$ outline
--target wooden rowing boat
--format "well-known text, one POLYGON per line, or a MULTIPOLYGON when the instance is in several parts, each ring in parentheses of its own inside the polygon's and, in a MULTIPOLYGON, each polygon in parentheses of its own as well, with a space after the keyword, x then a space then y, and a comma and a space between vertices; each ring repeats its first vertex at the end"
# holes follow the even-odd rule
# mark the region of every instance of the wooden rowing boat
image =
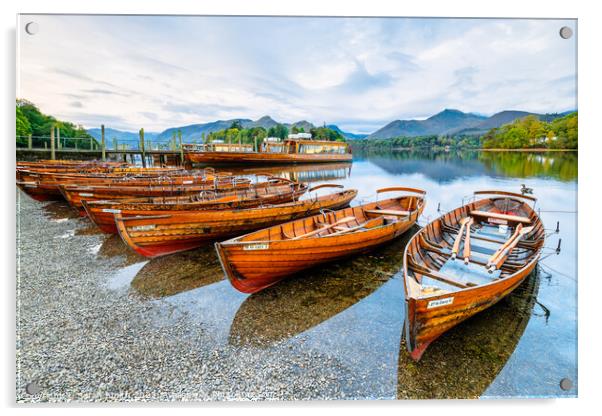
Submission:
POLYGON ((126 198, 191 196, 211 192, 218 194, 232 191, 249 189, 268 188, 279 185, 290 185, 291 182, 285 179, 269 177, 267 181, 252 182, 250 178, 238 177, 229 177, 218 180, 200 180, 195 183, 187 183, 179 184, 157 181, 150 181, 145 184, 138 184, 134 182, 120 182, 111 184, 87 186, 75 185, 63 185, 59 186, 60 191, 67 202, 84 217, 86 213, 82 201, 91 201, 110 200, 126 198))
POLYGON ((275 185, 239 190, 222 191, 222 192, 205 191, 188 196, 137 198, 91 201, 83 200, 82 204, 89 218, 105 233, 117 233, 114 218, 114 213, 119 212, 126 217, 142 213, 174 211, 238 209, 255 207, 264 204, 276 204, 289 202, 298 199, 308 190, 307 184, 293 183, 279 183, 275 185))
POLYGON ((515 289, 535 267, 545 240, 545 228, 536 212, 528 205, 529 201, 535 202, 537 198, 503 191, 479 191, 474 196, 489 195, 447 213, 426 226, 409 241, 404 253, 404 283, 406 307, 405 330, 406 344, 411 357, 415 360, 419 360, 427 347, 441 335, 461 322, 494 304, 515 289))
POLYGON ((207 242, 234 236, 250 231, 314 214, 323 210, 332 210, 344 207, 357 195, 357 190, 345 190, 338 192, 283 204, 269 205, 244 209, 174 211, 143 212, 138 215, 126 217, 121 213, 115 213, 115 222, 119 233, 126 244, 139 253, 147 257, 155 257, 195 248, 207 242))
MULTIPOLYGON (((397 399, 477 399, 487 390, 511 358, 525 330, 533 315, 539 288, 540 274, 537 268, 533 273, 529 274, 521 285, 507 296, 491 307, 477 314, 464 324, 456 327, 429 346, 428 351, 421 360, 419 365, 415 365, 406 348, 406 340, 402 336, 399 345, 399 354, 397 376, 397 399)), ((541 312, 541 306, 537 306, 537 312, 541 312)))
POLYGON ((225 272, 233 286, 238 290, 245 293, 255 293, 280 281, 290 275, 305 269, 370 250, 399 236, 413 226, 424 209, 425 201, 423 190, 403 187, 377 189, 377 195, 387 192, 405 192, 410 194, 326 213, 320 214, 275 226, 232 239, 215 245, 225 272))
POLYGON ((203 182, 207 180, 212 180, 216 177, 222 178, 224 175, 216 174, 211 168, 194 172, 180 171, 171 171, 143 170, 129 171, 116 170, 104 172, 53 172, 25 170, 21 171, 19 178, 16 183, 20 189, 34 199, 41 201, 56 200, 62 200, 63 196, 59 186, 68 184, 77 185, 83 185, 123 183, 133 185, 137 180, 139 185, 147 185, 152 182, 169 185, 203 182))

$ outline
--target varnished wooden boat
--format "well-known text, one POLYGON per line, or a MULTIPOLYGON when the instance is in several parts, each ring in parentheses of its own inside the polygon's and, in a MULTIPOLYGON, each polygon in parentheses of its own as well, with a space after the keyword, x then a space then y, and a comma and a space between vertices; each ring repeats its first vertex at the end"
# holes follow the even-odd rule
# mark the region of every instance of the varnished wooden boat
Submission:
POLYGON ((54 200, 62 200, 63 196, 60 190, 61 185, 71 184, 76 185, 111 184, 116 182, 132 185, 137 181, 142 185, 146 185, 152 182, 162 183, 167 185, 203 182, 207 180, 212 180, 216 177, 223 177, 219 174, 214 174, 212 168, 193 172, 181 171, 139 170, 113 170, 105 172, 94 171, 90 172, 55 172, 28 170, 20 171, 20 178, 15 184, 24 192, 34 199, 41 201, 54 200))
POLYGON ((412 194, 378 201, 358 206, 320 214, 275 226, 219 243, 214 244, 225 272, 231 283, 237 290, 247 293, 255 293, 280 281, 290 275, 305 269, 370 250, 399 236, 413 226, 424 209, 425 201, 425 191, 417 189, 402 187, 377 189, 377 195, 387 192, 403 192, 412 194))
POLYGON ((281 142, 264 142, 258 151, 235 144, 219 144, 185 145, 184 150, 184 156, 189 163, 228 164, 275 164, 341 162, 348 162, 352 160, 351 148, 346 142, 319 140, 286 139, 281 142))
POLYGON ((114 213, 119 212, 125 217, 143 213, 173 211, 238 209, 255 207, 260 205, 286 203, 297 199, 305 193, 309 187, 305 184, 295 183, 278 183, 274 185, 241 190, 222 191, 217 193, 212 191, 204 192, 189 196, 132 198, 110 200, 90 201, 83 200, 82 204, 89 218, 105 233, 117 233, 114 217, 114 213))
POLYGON ((156 257, 198 247, 209 241, 214 241, 290 220, 314 214, 323 210, 332 210, 344 207, 356 196, 357 190, 346 190, 321 196, 314 195, 310 198, 284 204, 270 205, 244 209, 177 211, 144 212, 127 218, 120 213, 115 213, 115 222, 119 233, 126 244, 139 253, 147 257, 156 257))
POLYGON ((404 283, 406 307, 405 330, 406 344, 411 357, 416 361, 420 359, 426 348, 442 334, 466 319, 494 304, 514 290, 536 266, 545 240, 545 230, 540 218, 528 203, 537 201, 534 197, 502 191, 475 191, 475 197, 487 196, 451 211, 427 225, 411 239, 404 252, 404 283))
POLYGON ((533 271, 517 289, 491 307, 475 315, 440 338, 428 348, 428 352, 421 360, 419 365, 415 365, 407 350, 405 338, 400 338, 397 383, 397 399, 477 399, 485 393, 511 358, 531 319, 538 319, 534 314, 541 311, 536 302, 539 288, 540 278, 538 269, 533 271))
POLYGON ((134 182, 117 182, 108 184, 87 186, 75 185, 61 185, 59 189, 66 201, 84 217, 86 213, 82 201, 93 201, 143 197, 162 197, 199 195, 210 191, 218 194, 231 191, 271 187, 279 185, 288 185, 292 182, 285 179, 269 177, 267 181, 252 182, 250 178, 238 177, 228 177, 217 180, 200 180, 195 183, 187 183, 177 184, 159 181, 149 181, 144 184, 138 184, 134 182))

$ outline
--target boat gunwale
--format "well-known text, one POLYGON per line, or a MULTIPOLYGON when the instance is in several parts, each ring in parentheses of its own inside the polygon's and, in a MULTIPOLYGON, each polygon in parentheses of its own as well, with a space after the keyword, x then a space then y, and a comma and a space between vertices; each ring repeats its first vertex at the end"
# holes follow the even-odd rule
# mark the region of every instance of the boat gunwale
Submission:
MULTIPOLYGON (((407 284, 407 280, 414 279, 408 275, 408 268, 407 261, 408 253, 414 240, 420 237, 424 233, 428 226, 437 222, 442 222, 443 218, 450 213, 466 207, 479 201, 488 200, 492 198, 483 198, 457 207, 446 212, 423 227, 423 228, 410 238, 404 250, 403 259, 404 287, 404 292, 406 303, 409 299, 420 300, 426 300, 424 299, 434 300, 447 297, 456 293, 465 293, 483 288, 486 288, 503 283, 516 277, 516 275, 531 267, 532 264, 537 262, 541 256, 541 250, 545 242, 545 232, 541 239, 541 246, 533 256, 531 260, 526 263, 513 273, 507 276, 485 283, 474 286, 463 288, 457 288, 453 290, 438 294, 427 294, 417 297, 409 295, 407 284)), ((532 209, 538 220, 542 224, 541 219, 537 213, 532 209)), ((415 278, 414 280, 417 284, 422 285, 415 278)))
MULTIPOLYGON (((414 210, 410 211, 410 214, 397 221, 367 229, 359 229, 350 233, 340 234, 332 234, 316 237, 320 239, 327 238, 341 238, 360 234, 360 233, 380 231, 384 228, 389 227, 393 228, 401 223, 412 221, 412 216, 422 211, 426 203, 426 198, 421 196, 422 205, 414 210)), ((292 239, 272 240, 257 240, 239 241, 248 236, 265 230, 273 227, 268 227, 263 229, 254 231, 222 242, 216 243, 222 245, 232 247, 258 243, 267 243, 272 244, 308 241, 310 237, 297 239, 297 240, 292 239)), ((273 226, 274 227, 281 227, 294 222, 303 221, 323 214, 318 214, 311 216, 297 219, 273 226)), ((376 203, 381 203, 389 201, 398 200, 405 198, 410 198, 410 196, 399 196, 401 197, 390 198, 378 201, 376 203)), ((375 203, 375 202, 365 204, 351 207, 352 209, 359 208, 375 203)), ((341 210, 347 209, 346 207, 341 210)), ((415 221, 418 219, 418 215, 415 221)))

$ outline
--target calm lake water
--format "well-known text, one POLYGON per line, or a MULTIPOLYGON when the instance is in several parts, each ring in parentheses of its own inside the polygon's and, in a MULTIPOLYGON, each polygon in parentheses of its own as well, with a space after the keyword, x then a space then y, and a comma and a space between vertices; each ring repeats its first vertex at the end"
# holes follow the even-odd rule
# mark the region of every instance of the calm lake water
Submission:
POLYGON ((407 355, 402 339, 404 309, 401 270, 404 245, 416 228, 400 239, 367 255, 343 261, 303 273, 264 291, 250 296, 237 292, 224 278, 218 261, 211 247, 148 261, 128 251, 117 236, 106 237, 96 254, 100 258, 128 255, 127 266, 117 271, 108 284, 113 291, 127 290, 141 295, 150 303, 165 305, 201 324, 221 343, 262 351, 284 343, 291 346, 291 354, 306 349, 336 357, 354 377, 340 380, 341 390, 362 398, 528 397, 576 396, 577 390, 577 153, 544 153, 450 152, 442 153, 396 152, 392 154, 355 154, 353 164, 317 165, 255 169, 313 183, 339 183, 359 191, 355 204, 375 199, 375 189, 391 186, 409 186, 427 190, 427 204, 420 225, 462 204, 475 190, 498 189, 518 192, 522 183, 534 189, 543 222, 550 232, 539 268, 514 293, 491 308, 451 330, 432 345, 419 363, 413 363, 407 355), (573 388, 564 392, 558 384, 565 376, 572 380, 573 388), (560 254, 554 252, 560 238, 563 242, 560 254), (561 232, 554 233, 558 221, 561 232))

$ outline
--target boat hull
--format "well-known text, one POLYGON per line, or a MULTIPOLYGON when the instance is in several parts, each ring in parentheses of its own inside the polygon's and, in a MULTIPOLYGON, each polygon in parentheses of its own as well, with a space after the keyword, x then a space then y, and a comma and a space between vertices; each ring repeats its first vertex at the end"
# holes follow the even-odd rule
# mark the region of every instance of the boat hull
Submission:
MULTIPOLYGON (((413 226, 424 209, 424 203, 418 209, 405 219, 376 228, 367 230, 360 233, 352 233, 307 239, 293 239, 275 240, 263 243, 237 239, 215 244, 222 265, 232 285, 238 290, 245 293, 255 293, 275 284, 291 275, 312 267, 369 251, 400 236, 413 226)), ((352 215, 361 213, 362 207, 354 207, 345 209, 333 214, 338 218, 342 218, 352 215)), ((315 218, 307 218, 302 222, 309 223, 315 218)), ((298 224, 298 228, 304 228, 302 224, 298 224)), ((291 223, 289 228, 296 227, 291 223)), ((283 228, 290 224, 282 224, 283 228)))
POLYGON ((428 346, 443 334, 467 319, 495 304, 516 289, 535 268, 545 241, 545 229, 538 215, 527 202, 536 198, 504 191, 479 191, 474 194, 491 194, 495 197, 480 199, 446 213, 421 229, 409 242, 404 252, 405 330, 406 345, 411 358, 417 361, 421 358, 428 346), (528 225, 522 233, 523 223, 528 225))
POLYGON ((238 210, 173 211, 145 212, 134 217, 123 217, 121 213, 114 214, 116 227, 124 242, 141 255, 148 257, 157 257, 195 248, 209 242, 238 235, 269 226, 314 214, 323 209, 335 210, 346 206, 356 195, 358 191, 350 190, 314 200, 312 199, 292 203, 238 210))
MULTIPOLYGON (((87 215, 104 233, 117 234, 118 232, 115 222, 114 214, 119 211, 123 217, 129 217, 146 213, 156 214, 173 210, 185 211, 190 210, 213 210, 253 208, 263 204, 283 204, 297 199, 306 192, 308 186, 300 184, 275 186, 269 191, 278 191, 271 195, 264 195, 257 198, 245 198, 243 194, 242 199, 231 202, 214 202, 208 201, 200 203, 165 204, 159 201, 153 202, 137 202, 133 200, 97 201, 82 201, 82 205, 87 215)), ((238 191, 219 193, 220 196, 237 195, 238 191)), ((264 193, 267 189, 261 188, 264 193)))
POLYGON ((315 163, 342 162, 350 162, 352 159, 352 154, 348 153, 342 154, 307 154, 285 153, 251 152, 187 152, 185 155, 186 160, 191 163, 216 164, 260 164, 315 163))
POLYGON ((463 290, 455 293, 422 299, 406 299, 406 340, 411 357, 414 361, 419 361, 429 345, 443 334, 462 322, 480 312, 492 306, 509 294, 520 285, 533 270, 537 263, 537 258, 533 262, 511 278, 501 280, 493 284, 463 290), (429 303, 435 301, 444 302, 453 296, 453 304, 436 308, 429 309, 429 303))
POLYGON ((86 212, 82 201, 92 201, 111 200, 127 198, 148 197, 165 197, 188 196, 195 195, 205 191, 218 193, 237 190, 251 189, 255 187, 265 187, 278 182, 283 183, 291 183, 284 179, 275 179, 270 182, 261 182, 254 184, 249 181, 227 182, 201 181, 197 183, 187 184, 153 184, 150 182, 146 185, 127 185, 115 184, 86 186, 76 185, 60 185, 59 188, 61 193, 66 201, 84 217, 86 212))

